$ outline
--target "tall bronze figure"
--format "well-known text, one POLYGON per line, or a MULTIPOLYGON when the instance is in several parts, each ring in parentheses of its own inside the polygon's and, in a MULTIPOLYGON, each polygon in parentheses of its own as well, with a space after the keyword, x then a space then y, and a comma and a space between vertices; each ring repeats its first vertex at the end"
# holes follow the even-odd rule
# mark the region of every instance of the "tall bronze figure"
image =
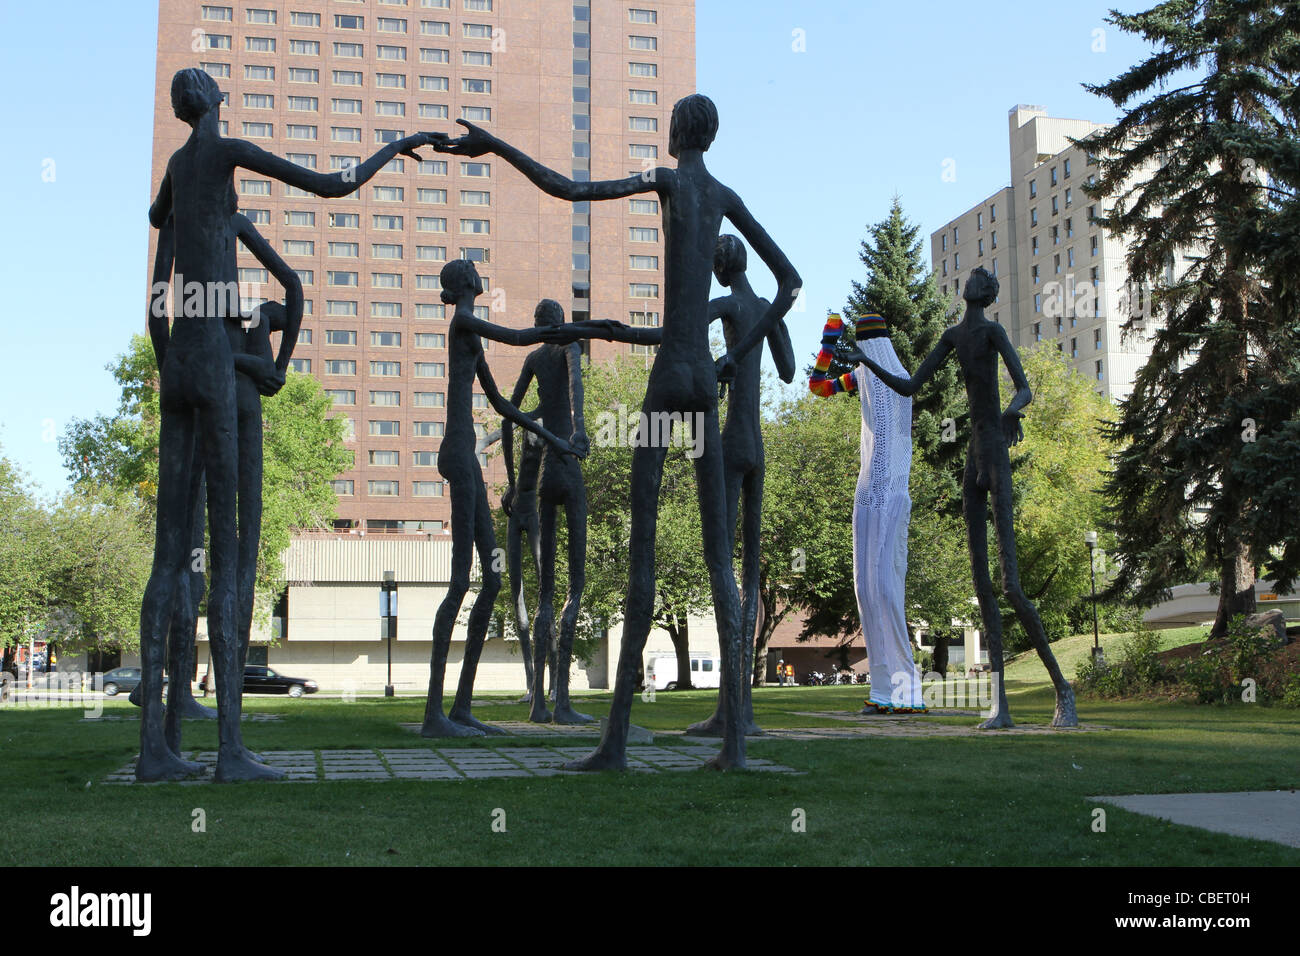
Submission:
POLYGON ((1056 704, 1052 727, 1077 727, 1074 695, 1052 652, 1039 615, 1020 585, 1013 524, 1012 481, 1008 448, 1023 439, 1022 409, 1032 401, 1032 393, 1016 352, 1002 326, 985 318, 985 310, 998 296, 999 282, 985 268, 974 269, 962 292, 968 308, 962 321, 946 329, 937 346, 909 379, 890 373, 857 349, 849 358, 864 364, 887 385, 904 396, 913 396, 954 351, 960 364, 969 402, 972 432, 963 479, 963 503, 974 582, 998 691, 991 716, 979 725, 987 729, 1013 726, 1004 691, 1001 617, 988 568, 987 526, 990 497, 1004 592, 1047 669, 1056 690, 1056 704), (1005 411, 1001 411, 998 386, 998 357, 1007 365, 1016 393, 1005 411))
POLYGON ((445 430, 438 453, 438 470, 450 486, 452 538, 451 581, 435 618, 429 690, 421 733, 424 737, 463 737, 503 732, 480 722, 470 712, 477 665, 500 584, 492 517, 478 456, 472 404, 472 385, 477 379, 494 410, 507 419, 540 436, 562 454, 578 454, 568 441, 558 438, 507 401, 499 393, 485 359, 480 336, 517 346, 540 343, 541 329, 515 330, 480 320, 473 313, 475 298, 483 292, 483 284, 472 261, 452 260, 441 271, 442 301, 455 307, 448 327, 448 376, 445 430), (481 587, 470 612, 466 645, 456 696, 451 711, 444 715, 442 698, 452 631, 469 583, 470 572, 475 549, 480 561, 481 587))
MULTIPOLYGON (((546 446, 542 450, 535 498, 540 535, 537 553, 539 582, 538 605, 533 631, 534 653, 530 721, 566 724, 590 723, 594 718, 572 710, 569 697, 569 668, 584 582, 588 510, 585 483, 577 460, 546 446), (568 594, 562 611, 558 639, 554 633, 554 602, 556 545, 556 508, 565 508, 568 545, 568 594), (555 710, 548 710, 544 684, 545 666, 550 647, 556 648, 552 676, 555 693, 555 710)), ((569 441, 580 454, 586 455, 589 443, 585 428, 581 349, 575 341, 567 345, 542 345, 526 358, 512 397, 512 405, 521 403, 535 377, 538 387, 540 421, 553 434, 571 436, 569 441)), ((563 326, 565 317, 560 303, 548 299, 540 302, 535 311, 535 324, 540 328, 563 326)), ((514 480, 513 429, 503 428, 502 441, 507 472, 514 480)), ((502 502, 519 501, 513 483, 502 502)))
MULTIPOLYGON (((676 168, 660 167, 619 180, 574 183, 483 130, 462 121, 468 132, 459 139, 434 143, 437 150, 471 156, 492 152, 504 158, 546 193, 574 202, 617 199, 653 192, 661 202, 665 239, 664 316, 662 330, 636 329, 610 322, 573 323, 562 329, 582 328, 582 334, 627 341, 659 344, 642 409, 644 420, 657 421, 667 414, 684 415, 703 431, 703 451, 695 461, 705 551, 719 636, 730 679, 723 746, 711 765, 721 768, 745 766, 739 598, 732 565, 732 533, 725 507, 725 479, 718 419, 718 384, 733 377, 736 364, 790 308, 801 284, 798 274, 735 193, 711 176, 703 157, 717 133, 718 115, 712 100, 695 93, 675 103, 670 124, 668 152, 679 160, 676 168), (709 296, 714 248, 724 217, 731 221, 778 278, 778 292, 765 317, 715 365, 708 347, 709 296)), ((655 588, 655 536, 659 494, 667 443, 645 435, 632 454, 630 569, 622 643, 610 716, 599 746, 590 756, 567 765, 571 769, 625 768, 630 714, 643 650, 651 625, 655 588)), ((546 341, 569 341, 557 335, 546 341)))
MULTIPOLYGON (((761 733, 753 718, 752 686, 753 646, 757 621, 764 465, 764 453, 760 413, 761 348, 754 348, 739 361, 729 392, 727 419, 721 435, 725 473, 727 513, 733 533, 740 524, 742 555, 741 590, 741 638, 744 663, 742 712, 747 734, 761 733)), ((722 320, 725 341, 729 349, 762 320, 771 304, 754 292, 746 276, 747 254, 743 242, 734 235, 721 235, 717 240, 713 263, 714 276, 731 294, 710 301, 710 318, 722 320)), ((795 372, 795 356, 784 321, 779 321, 768 335, 768 344, 782 381, 792 382, 795 372)), ((725 698, 730 682, 723 672, 717 709, 711 717, 686 729, 688 734, 699 736, 721 736, 724 724, 725 698)), ((724 670, 728 663, 726 656, 721 660, 724 670)))
POLYGON ((164 741, 160 700, 163 648, 179 582, 177 572, 190 546, 192 485, 196 441, 205 468, 210 545, 209 634, 218 684, 219 742, 216 780, 274 779, 280 774, 252 759, 243 746, 240 725, 242 678, 239 643, 236 493, 238 478, 238 411, 234 356, 242 333, 236 279, 233 170, 241 166, 324 196, 342 196, 356 189, 400 152, 418 158, 413 149, 430 141, 423 133, 388 145, 359 166, 327 176, 274 156, 248 142, 221 136, 219 125, 220 89, 206 72, 192 68, 179 71, 172 80, 171 97, 174 114, 193 128, 188 140, 170 158, 149 218, 156 229, 174 219, 176 314, 164 356, 160 356, 160 432, 158 506, 154 561, 141 612, 142 698, 141 745, 136 778, 143 780, 178 779, 199 769, 170 750, 164 741))

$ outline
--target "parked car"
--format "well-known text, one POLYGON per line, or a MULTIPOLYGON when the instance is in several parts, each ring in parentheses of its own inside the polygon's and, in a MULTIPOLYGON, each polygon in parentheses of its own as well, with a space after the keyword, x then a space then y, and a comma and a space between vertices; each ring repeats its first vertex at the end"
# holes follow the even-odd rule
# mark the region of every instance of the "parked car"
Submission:
MULTIPOLYGON (((106 696, 115 696, 121 692, 132 692, 142 681, 141 667, 127 666, 117 668, 104 674, 103 679, 103 691, 106 696)), ((165 687, 168 681, 167 675, 164 674, 163 683, 165 687)))
MULTIPOLYGON (((310 693, 315 693, 319 688, 317 683, 310 680, 282 675, 265 666, 253 665, 245 665, 243 693, 258 693, 267 694, 286 693, 291 697, 297 698, 310 693)), ((199 689, 206 692, 206 674, 199 682, 199 689)))

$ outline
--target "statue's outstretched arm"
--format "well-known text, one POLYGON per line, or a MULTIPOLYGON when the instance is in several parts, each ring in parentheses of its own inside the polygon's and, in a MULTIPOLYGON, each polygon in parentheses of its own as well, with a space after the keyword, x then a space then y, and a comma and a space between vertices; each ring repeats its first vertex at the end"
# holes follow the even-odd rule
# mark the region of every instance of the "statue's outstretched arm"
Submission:
POLYGON ((331 173, 316 172, 277 156, 247 141, 236 139, 228 139, 224 141, 231 164, 257 172, 323 197, 335 198, 347 195, 357 190, 397 155, 402 154, 420 162, 416 147, 430 144, 434 139, 433 134, 419 133, 388 144, 359 165, 331 173))
POLYGON ((539 188, 550 195, 570 201, 597 201, 620 198, 640 193, 655 192, 671 187, 676 175, 674 170, 666 167, 658 167, 641 174, 630 176, 624 179, 590 182, 576 182, 539 163, 516 148, 475 125, 463 120, 456 121, 466 129, 466 134, 456 139, 448 139, 437 134, 430 134, 430 141, 438 152, 475 157, 492 152, 512 165, 539 188))

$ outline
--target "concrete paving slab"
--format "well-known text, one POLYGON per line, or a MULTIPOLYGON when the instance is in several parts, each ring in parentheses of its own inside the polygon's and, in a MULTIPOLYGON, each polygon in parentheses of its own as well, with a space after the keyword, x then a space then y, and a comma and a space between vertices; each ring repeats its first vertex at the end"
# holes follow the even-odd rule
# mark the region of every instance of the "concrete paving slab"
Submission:
POLYGON ((1106 796, 1096 796, 1089 799, 1179 824, 1201 828, 1214 832, 1269 841, 1300 849, 1300 791, 1263 791, 1106 796))

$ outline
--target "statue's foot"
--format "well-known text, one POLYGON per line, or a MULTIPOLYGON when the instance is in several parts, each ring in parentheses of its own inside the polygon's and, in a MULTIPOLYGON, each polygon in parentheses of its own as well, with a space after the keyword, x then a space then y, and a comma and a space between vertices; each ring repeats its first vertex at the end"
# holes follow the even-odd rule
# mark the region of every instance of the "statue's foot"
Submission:
POLYGON ((534 701, 529 713, 529 721, 535 723, 550 723, 554 715, 541 701, 534 701))
POLYGON ((141 707, 143 702, 143 683, 140 683, 128 694, 128 702, 137 707, 141 707))
POLYGON ((250 757, 250 752, 241 745, 234 755, 219 754, 214 780, 218 782, 269 781, 284 779, 286 772, 266 765, 250 757))
POLYGON ((256 763, 266 763, 263 757, 245 746, 242 749, 245 758, 256 763))
POLYGON ((1013 727, 1014 723, 1010 717, 1008 711, 1004 709, 996 714, 981 722, 978 726, 979 729, 1001 729, 1013 727))
POLYGON ((484 732, 477 729, 451 720, 442 714, 425 720, 420 730, 421 736, 428 738, 463 737, 472 737, 485 736, 484 732))
POLYGON ((172 781, 185 779, 202 772, 203 764, 185 760, 170 751, 163 755, 146 757, 142 754, 137 762, 135 779, 140 782, 172 781))
POLYGON ((626 770, 626 757, 624 752, 611 752, 599 747, 594 752, 586 757, 563 764, 561 769, 572 771, 626 770))
POLYGON ((532 695, 530 691, 524 693, 524 695, 516 702, 522 704, 530 704, 532 701, 532 695))
POLYGON ((568 704, 555 708, 552 720, 554 724, 573 725, 580 725, 594 723, 596 719, 591 716, 575 711, 568 704))
POLYGON ((478 730, 481 734, 489 736, 507 736, 508 732, 500 728, 480 722, 467 711, 458 711, 454 710, 448 716, 454 722, 470 728, 478 730))
MULTIPOLYGON (((685 731, 686 735, 702 737, 717 738, 724 736, 725 722, 716 712, 710 718, 689 726, 685 731)), ((745 736, 762 736, 766 733, 752 720, 746 723, 745 736)))
POLYGON ((193 697, 188 697, 176 706, 181 719, 191 719, 214 720, 219 716, 216 709, 200 704, 193 697))
POLYGON ((1078 721, 1074 695, 1072 689, 1067 688, 1063 691, 1058 693, 1055 711, 1051 726, 1056 727, 1073 728, 1078 726, 1078 721))
POLYGON ((716 756, 705 762, 705 767, 709 769, 721 770, 746 769, 746 758, 742 747, 729 747, 725 745, 716 756))

